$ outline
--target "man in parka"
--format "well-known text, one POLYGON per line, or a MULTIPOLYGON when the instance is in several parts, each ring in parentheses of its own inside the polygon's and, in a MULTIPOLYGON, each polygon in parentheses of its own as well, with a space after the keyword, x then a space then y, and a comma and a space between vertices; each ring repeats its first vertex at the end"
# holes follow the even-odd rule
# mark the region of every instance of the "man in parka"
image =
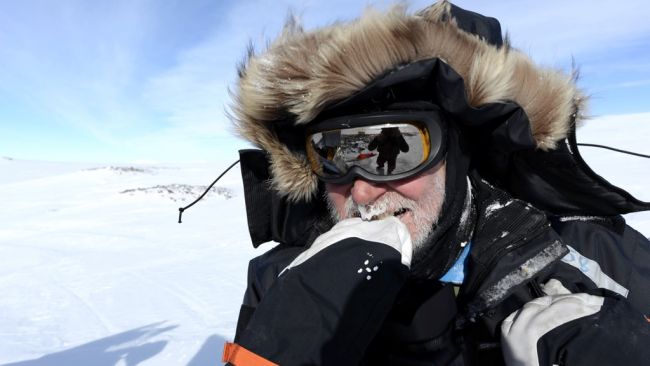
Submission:
MULTIPOLYGON (((240 312, 235 342, 226 344, 223 360, 234 365, 639 365, 650 364, 650 324, 644 314, 650 313, 650 242, 627 225, 620 214, 650 209, 650 204, 642 202, 593 173, 580 157, 575 140, 575 128, 585 101, 572 78, 560 72, 536 67, 527 57, 503 42, 499 22, 443 1, 412 15, 397 7, 387 13, 369 12, 357 20, 307 32, 290 22, 280 37, 259 55, 251 54, 240 71, 233 112, 240 134, 262 149, 240 152, 250 233, 255 246, 273 239, 280 244, 249 263, 248 286, 240 312), (354 160, 332 165, 332 156, 314 148, 326 133, 366 135, 397 126, 408 137, 409 151, 401 154, 395 171, 384 175, 361 166, 354 160)), ((346 149, 343 137, 335 148, 346 149)))
POLYGON ((400 152, 408 152, 409 147, 400 131, 398 127, 384 127, 379 134, 374 137, 368 146, 367 149, 371 151, 376 150, 379 152, 376 160, 378 172, 383 172, 384 164, 387 163, 387 174, 392 174, 396 168, 397 158, 400 152))

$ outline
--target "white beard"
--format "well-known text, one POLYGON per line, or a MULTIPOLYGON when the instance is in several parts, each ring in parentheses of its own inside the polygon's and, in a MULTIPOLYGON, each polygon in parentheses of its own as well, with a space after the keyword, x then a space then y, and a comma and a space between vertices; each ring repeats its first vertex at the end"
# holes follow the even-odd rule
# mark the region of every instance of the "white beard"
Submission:
POLYGON ((339 216, 339 212, 326 194, 328 206, 331 216, 335 222, 352 217, 359 217, 367 221, 381 219, 392 215, 400 209, 408 209, 412 225, 408 225, 414 249, 414 254, 427 243, 437 224, 445 195, 445 179, 444 174, 432 174, 429 183, 429 188, 423 196, 417 201, 406 198, 394 191, 385 192, 377 201, 367 205, 359 205, 353 201, 351 196, 346 199, 343 214, 339 216))

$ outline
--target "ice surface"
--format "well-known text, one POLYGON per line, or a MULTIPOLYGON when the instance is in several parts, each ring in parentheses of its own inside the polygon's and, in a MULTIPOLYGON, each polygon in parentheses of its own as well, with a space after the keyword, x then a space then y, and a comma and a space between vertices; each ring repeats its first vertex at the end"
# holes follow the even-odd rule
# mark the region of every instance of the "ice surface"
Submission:
MULTIPOLYGON (((250 246, 239 169, 232 169, 216 186, 232 196, 220 195, 217 190, 184 214, 182 225, 177 224, 179 206, 192 201, 197 193, 232 162, 226 161, 211 164, 178 166, 77 164, 24 161, 12 156, 13 160, 0 158, 0 317, 0 364, 52 366, 121 365, 218 365, 223 342, 232 339, 245 285, 248 259, 269 249, 267 244, 256 250, 250 246)), ((584 147, 580 151, 596 172, 643 200, 650 200, 650 160, 607 151, 584 147)), ((605 119, 591 121, 577 133, 579 141, 604 144, 650 154, 645 136, 650 136, 650 118, 649 114, 616 120, 615 126, 605 119)), ((626 215, 626 221, 646 236, 650 236, 650 212, 626 215)), ((370 219, 376 212, 366 212, 370 219)))

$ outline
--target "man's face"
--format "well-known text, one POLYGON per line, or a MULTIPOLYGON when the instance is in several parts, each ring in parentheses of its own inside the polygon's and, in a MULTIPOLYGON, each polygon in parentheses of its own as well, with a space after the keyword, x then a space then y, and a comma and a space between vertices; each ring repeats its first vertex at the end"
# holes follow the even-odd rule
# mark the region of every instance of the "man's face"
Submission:
POLYGON ((405 224, 409 231, 416 251, 426 242, 438 220, 444 199, 446 166, 444 161, 432 168, 414 177, 392 182, 380 183, 374 183, 358 178, 354 182, 345 184, 326 184, 328 203, 333 219, 337 221, 353 217, 361 217, 365 219, 380 219, 390 215, 395 215, 405 224))

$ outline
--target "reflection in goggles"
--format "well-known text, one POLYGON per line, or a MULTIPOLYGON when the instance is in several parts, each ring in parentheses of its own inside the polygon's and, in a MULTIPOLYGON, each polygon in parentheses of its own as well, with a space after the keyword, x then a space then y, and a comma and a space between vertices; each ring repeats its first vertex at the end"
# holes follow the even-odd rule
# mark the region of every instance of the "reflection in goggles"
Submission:
POLYGON ((426 128, 406 123, 386 124, 333 130, 314 133, 308 137, 307 151, 312 167, 317 174, 323 177, 340 177, 346 174, 354 165, 372 174, 384 175, 399 174, 412 170, 427 160, 430 150, 428 132, 426 128))

